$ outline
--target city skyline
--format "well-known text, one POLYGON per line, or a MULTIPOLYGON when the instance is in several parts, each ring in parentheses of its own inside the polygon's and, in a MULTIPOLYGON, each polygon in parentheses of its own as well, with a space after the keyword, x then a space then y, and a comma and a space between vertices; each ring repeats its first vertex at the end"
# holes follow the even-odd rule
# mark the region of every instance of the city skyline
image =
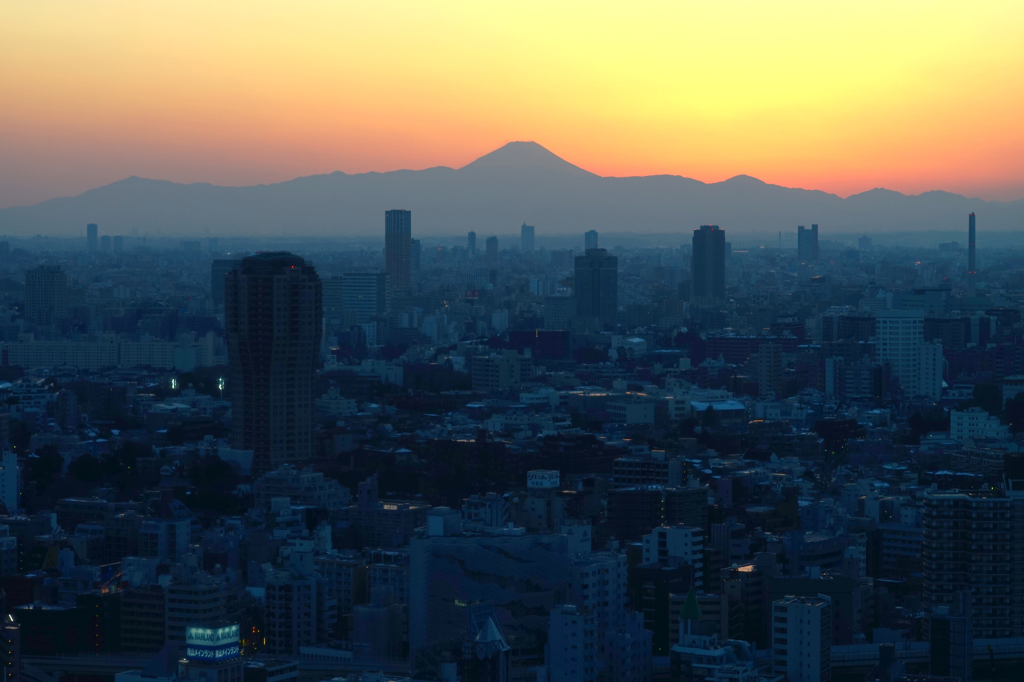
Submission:
POLYGON ((5 5, 0 26, 0 644, 1 682, 990 682, 1018 679, 1024 660, 1024 79, 1024 4, 930 2, 558 2, 222 3, 38 2, 5 5))
POLYGON ((183 182, 247 185, 339 170, 349 173, 462 165, 510 140, 535 139, 601 176, 676 174, 712 182, 746 173, 772 183, 849 195, 881 186, 906 193, 944 190, 1006 200, 1024 197, 1024 138, 1016 124, 1023 96, 1024 60, 1019 49, 1022 7, 992 2, 974 8, 907 2, 895 7, 860 4, 855 9, 793 2, 769 6, 750 3, 729 7, 651 4, 628 14, 608 3, 585 12, 528 5, 515 12, 456 4, 435 7, 347 8, 310 4, 298 9, 255 3, 239 23, 237 7, 182 4, 174 12, 110 1, 49 11, 47 2, 10 6, 0 40, 8 105, 0 114, 6 152, 0 164, 0 206, 27 205, 137 175, 183 182), (415 106, 395 110, 385 93, 401 87, 415 106), (678 26, 686 26, 687 50, 677 48, 678 26), (390 46, 385 56, 375 50, 385 34, 390 46))

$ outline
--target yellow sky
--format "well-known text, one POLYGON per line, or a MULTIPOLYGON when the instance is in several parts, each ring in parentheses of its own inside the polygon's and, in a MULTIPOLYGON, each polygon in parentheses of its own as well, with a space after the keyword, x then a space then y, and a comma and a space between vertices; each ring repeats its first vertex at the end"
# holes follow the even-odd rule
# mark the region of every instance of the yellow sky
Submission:
POLYGON ((744 173, 778 184, 828 190, 844 195, 880 186, 912 193, 936 188, 999 199, 1024 198, 1024 1, 1012 2, 595 2, 307 2, 0 0, 0 207, 76 193, 130 175, 225 184, 268 182, 335 170, 350 172, 461 165, 511 140, 533 140, 583 168, 605 175, 673 173, 711 182, 744 173))

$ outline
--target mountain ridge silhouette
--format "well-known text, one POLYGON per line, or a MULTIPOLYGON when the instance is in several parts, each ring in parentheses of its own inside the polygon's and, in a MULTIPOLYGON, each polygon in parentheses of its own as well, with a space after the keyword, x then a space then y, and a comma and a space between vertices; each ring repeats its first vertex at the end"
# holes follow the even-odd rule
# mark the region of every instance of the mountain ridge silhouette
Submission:
POLYGON ((267 235, 322 236, 358 236, 382 234, 384 210, 401 207, 413 211, 413 231, 419 236, 443 236, 474 230, 486 234, 513 234, 524 219, 537 227, 537 234, 567 234, 590 230, 625 232, 685 232, 708 222, 742 234, 794 230, 797 224, 819 223, 824 233, 874 233, 886 231, 966 231, 968 213, 978 213, 978 230, 1003 231, 1024 229, 1024 200, 1009 202, 986 201, 937 190, 910 196, 880 187, 845 198, 819 190, 782 187, 742 174, 720 182, 708 183, 678 175, 602 177, 566 161, 536 142, 513 141, 457 169, 446 167, 351 174, 338 171, 294 178, 283 182, 245 186, 222 186, 203 182, 186 184, 134 175, 74 196, 51 199, 31 206, 0 209, 0 233, 13 236, 62 235, 82 231, 87 223, 99 223, 102 234, 144 234, 160 237, 267 235))

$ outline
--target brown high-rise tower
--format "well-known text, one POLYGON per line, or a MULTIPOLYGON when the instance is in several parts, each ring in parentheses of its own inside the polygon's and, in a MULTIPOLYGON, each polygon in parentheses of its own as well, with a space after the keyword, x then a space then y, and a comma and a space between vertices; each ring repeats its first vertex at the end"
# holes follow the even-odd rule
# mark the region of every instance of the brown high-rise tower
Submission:
POLYGON ((322 323, 322 283, 314 268, 300 257, 284 252, 270 252, 247 257, 225 277, 225 333, 231 369, 229 388, 232 399, 233 448, 254 451, 253 473, 258 475, 287 462, 313 458, 314 402, 314 382, 320 347, 322 323))

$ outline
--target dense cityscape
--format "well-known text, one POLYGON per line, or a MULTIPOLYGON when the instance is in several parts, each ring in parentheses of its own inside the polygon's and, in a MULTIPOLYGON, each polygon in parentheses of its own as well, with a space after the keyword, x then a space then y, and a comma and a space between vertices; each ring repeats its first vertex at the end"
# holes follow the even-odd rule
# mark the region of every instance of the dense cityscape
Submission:
POLYGON ((238 238, 155 241, 107 233, 90 223, 77 240, 13 239, 1 243, 0 523, 1 659, 8 682, 400 682, 878 682, 1018 679, 1024 652, 1024 363, 1024 272, 1018 250, 984 248, 983 216, 967 215, 961 240, 906 247, 882 235, 845 237, 813 223, 774 237, 730 236, 729 225, 701 225, 662 239, 606 242, 596 230, 569 239, 523 223, 513 238, 482 233, 418 239, 410 210, 385 210, 382 241, 291 240, 283 251, 238 238))

